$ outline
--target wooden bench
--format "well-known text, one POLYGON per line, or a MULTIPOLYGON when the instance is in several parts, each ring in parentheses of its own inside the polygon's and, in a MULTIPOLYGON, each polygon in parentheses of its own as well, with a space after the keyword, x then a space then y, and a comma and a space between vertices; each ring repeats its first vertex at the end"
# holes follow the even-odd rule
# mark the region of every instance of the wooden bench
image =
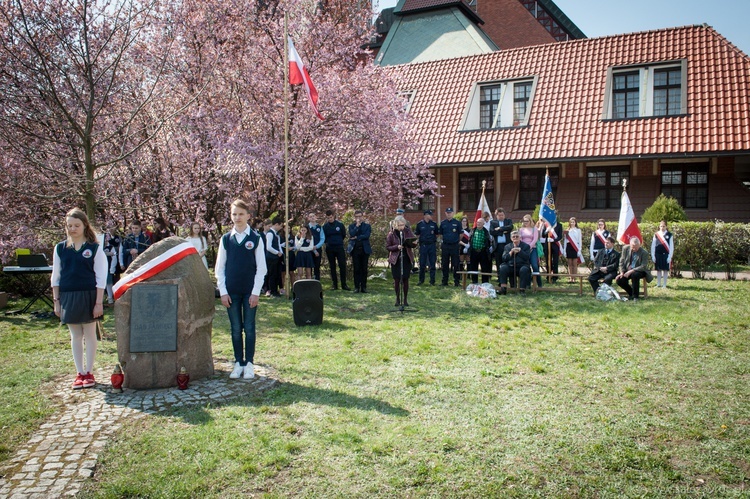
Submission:
POLYGON ((537 291, 564 292, 577 292, 581 297, 583 294, 583 283, 585 278, 587 282, 588 274, 567 274, 542 272, 540 273, 532 273, 532 290, 537 291), (550 280, 555 277, 559 280, 565 278, 572 278, 577 280, 578 287, 572 287, 548 286, 538 287, 536 280, 537 276, 550 280))

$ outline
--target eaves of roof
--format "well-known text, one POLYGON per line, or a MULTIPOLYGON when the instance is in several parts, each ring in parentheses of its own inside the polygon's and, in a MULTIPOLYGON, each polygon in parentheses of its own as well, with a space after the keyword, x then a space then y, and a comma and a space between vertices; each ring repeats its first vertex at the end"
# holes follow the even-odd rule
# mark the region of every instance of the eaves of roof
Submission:
POLYGON ((554 2, 553 0, 537 0, 548 13, 569 33, 576 39, 586 38, 586 36, 567 16, 554 2))

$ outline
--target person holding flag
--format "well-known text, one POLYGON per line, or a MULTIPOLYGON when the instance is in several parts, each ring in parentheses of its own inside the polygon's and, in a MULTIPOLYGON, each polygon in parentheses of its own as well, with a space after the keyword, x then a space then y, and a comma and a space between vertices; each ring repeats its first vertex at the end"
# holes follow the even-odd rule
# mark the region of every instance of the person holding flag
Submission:
MULTIPOLYGON (((551 181, 548 169, 545 176, 545 184, 541 201, 539 217, 540 221, 543 226, 539 228, 540 236, 547 245, 546 252, 548 256, 548 271, 553 274, 557 274, 559 258, 561 251, 560 241, 562 237, 562 232, 558 224, 556 208, 551 185, 551 181)), ((553 282, 557 282, 557 276, 552 276, 550 280, 553 282)))
POLYGON ((657 287, 666 288, 667 281, 674 252, 674 237, 672 233, 667 230, 667 225, 665 220, 661 220, 659 224, 659 230, 654 234, 651 245, 651 254, 657 274, 657 287))

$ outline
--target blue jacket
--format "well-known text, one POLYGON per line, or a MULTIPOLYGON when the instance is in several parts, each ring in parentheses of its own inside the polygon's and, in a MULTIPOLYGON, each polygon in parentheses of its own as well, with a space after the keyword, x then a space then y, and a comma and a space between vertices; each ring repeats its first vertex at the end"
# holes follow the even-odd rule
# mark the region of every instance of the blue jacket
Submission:
POLYGON ((370 244, 371 226, 363 221, 358 228, 355 223, 350 224, 348 229, 350 238, 346 252, 351 253, 357 243, 361 243, 364 251, 369 256, 372 252, 370 244))

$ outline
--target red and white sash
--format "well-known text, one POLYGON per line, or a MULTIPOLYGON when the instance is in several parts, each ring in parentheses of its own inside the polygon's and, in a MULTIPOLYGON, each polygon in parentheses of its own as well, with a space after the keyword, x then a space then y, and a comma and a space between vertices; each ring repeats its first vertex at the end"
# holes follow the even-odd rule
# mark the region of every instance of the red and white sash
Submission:
POLYGON ((666 241, 664 237, 661 233, 657 231, 655 235, 659 241, 668 253, 669 253, 670 249, 668 242, 666 241))
POLYGON ((598 228, 595 232, 596 237, 598 238, 603 245, 605 244, 606 240, 603 235, 603 231, 599 229, 598 228))
POLYGON ((113 292, 115 300, 122 296, 131 287, 138 283, 156 275, 189 255, 198 253, 197 249, 190 243, 185 242, 174 247, 145 264, 132 273, 123 275, 119 281, 113 287, 113 292))
POLYGON ((569 233, 566 233, 567 242, 573 247, 575 251, 578 256, 578 259, 579 263, 583 264, 584 262, 580 249, 576 244, 574 240, 571 238, 569 233))

